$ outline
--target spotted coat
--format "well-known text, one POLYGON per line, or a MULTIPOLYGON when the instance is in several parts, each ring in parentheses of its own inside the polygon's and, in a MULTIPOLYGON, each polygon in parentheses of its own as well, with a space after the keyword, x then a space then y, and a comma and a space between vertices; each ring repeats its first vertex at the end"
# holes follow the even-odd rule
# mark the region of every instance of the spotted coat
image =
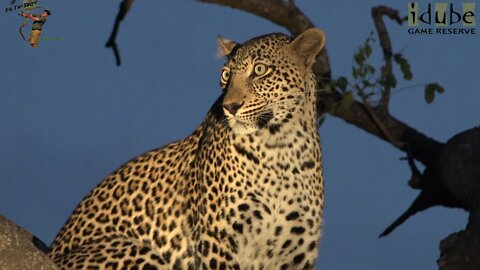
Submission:
POLYGON ((74 211, 53 242, 49 256, 63 269, 313 269, 316 260, 318 243, 320 237, 323 205, 323 184, 321 154, 315 108, 316 90, 314 77, 311 70, 312 60, 323 45, 323 33, 314 29, 293 40, 286 35, 273 34, 252 39, 241 45, 227 40, 218 41, 228 59, 222 70, 221 85, 223 92, 200 125, 190 136, 161 148, 150 151, 130 161, 111 174, 89 193, 74 211))

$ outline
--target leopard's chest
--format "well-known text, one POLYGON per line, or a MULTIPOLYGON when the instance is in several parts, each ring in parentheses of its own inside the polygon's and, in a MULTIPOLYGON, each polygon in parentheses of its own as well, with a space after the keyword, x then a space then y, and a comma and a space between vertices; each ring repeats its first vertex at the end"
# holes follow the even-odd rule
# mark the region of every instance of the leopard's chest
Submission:
POLYGON ((279 268, 281 262, 291 260, 301 252, 315 258, 320 231, 323 202, 323 184, 319 141, 317 137, 282 142, 271 140, 269 144, 260 145, 243 141, 233 143, 228 152, 233 155, 227 159, 218 160, 209 168, 214 171, 207 187, 204 223, 208 227, 206 231, 216 235, 240 265, 242 269, 270 269, 279 268))

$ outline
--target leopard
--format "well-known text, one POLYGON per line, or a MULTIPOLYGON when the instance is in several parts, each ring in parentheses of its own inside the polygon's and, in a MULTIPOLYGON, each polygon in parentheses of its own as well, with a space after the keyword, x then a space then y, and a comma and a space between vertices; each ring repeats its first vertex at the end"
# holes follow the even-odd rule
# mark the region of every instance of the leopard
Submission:
POLYGON ((322 228, 322 217, 324 200, 322 156, 316 107, 319 92, 312 67, 325 43, 325 33, 317 28, 310 28, 294 38, 288 35, 277 33, 256 37, 241 44, 219 36, 218 40, 219 54, 227 60, 220 71, 220 93, 200 125, 187 137, 140 155, 120 167, 91 190, 75 209, 50 246, 49 255, 61 269, 236 269, 257 270, 266 269, 315 269, 322 228))

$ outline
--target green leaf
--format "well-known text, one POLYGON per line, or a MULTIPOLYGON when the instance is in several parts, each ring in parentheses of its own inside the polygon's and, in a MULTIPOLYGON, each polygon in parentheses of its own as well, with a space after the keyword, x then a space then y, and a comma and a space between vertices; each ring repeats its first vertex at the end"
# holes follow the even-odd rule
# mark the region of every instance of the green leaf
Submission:
POLYGON ((373 75, 374 74, 376 70, 373 66, 369 65, 366 65, 366 68, 367 72, 373 75))
POLYGON ((368 41, 367 39, 367 43, 366 43, 364 48, 364 52, 367 58, 371 56, 370 55, 372 54, 372 49, 370 45, 369 46, 368 41))
POLYGON ((366 59, 362 49, 358 49, 360 50, 354 55, 354 59, 356 63, 360 66, 362 66, 365 60, 366 59))
POLYGON ((358 71, 358 77, 363 78, 367 77, 366 76, 366 72, 367 74, 365 67, 366 66, 361 65, 363 66, 358 67, 357 73, 358 71))
POLYGON ((375 42, 375 32, 372 30, 370 33, 368 38, 366 39, 370 42, 375 42))
POLYGON ((335 83, 336 87, 337 87, 343 92, 345 92, 348 84, 348 81, 346 77, 341 76, 341 77, 338 78, 335 83))
POLYGON ((365 89, 369 87, 371 87, 375 84, 372 84, 369 80, 365 80, 365 79, 361 81, 362 85, 363 88, 365 89))
POLYGON ((444 93, 445 91, 445 89, 437 83, 433 83, 433 84, 435 87, 435 91, 439 93, 444 93))
POLYGON ((400 67, 403 74, 403 78, 406 80, 411 80, 413 77, 413 75, 410 69, 410 64, 409 66, 408 62, 404 62, 400 67))
POLYGON ((359 74, 359 69, 361 68, 358 68, 352 67, 352 75, 355 79, 357 78, 359 74))
POLYGON ((393 88, 395 88, 397 85, 397 81, 394 75, 392 74, 388 74, 387 77, 387 81, 389 85, 393 88))
POLYGON ((402 73, 405 80, 411 80, 413 77, 410 66, 408 62, 403 56, 401 53, 397 53, 393 55, 394 60, 400 67, 402 73))
POLYGON ((349 91, 344 94, 340 103, 341 108, 344 110, 348 110, 353 103, 354 101, 354 97, 352 92, 350 91, 349 91))
POLYGON ((425 99, 428 104, 432 103, 434 99, 435 95, 435 92, 442 93, 444 93, 445 89, 440 85, 437 83, 430 83, 425 86, 425 99))
POLYGON ((390 73, 386 75, 385 78, 378 82, 381 84, 381 85, 387 88, 395 88, 397 84, 397 81, 394 75, 390 73))
POLYGON ((435 91, 431 84, 428 84, 425 88, 424 94, 425 96, 425 101, 429 104, 431 104, 433 102, 435 95, 435 91))
POLYGON ((404 59, 401 53, 397 53, 393 55, 394 61, 398 64, 404 59))

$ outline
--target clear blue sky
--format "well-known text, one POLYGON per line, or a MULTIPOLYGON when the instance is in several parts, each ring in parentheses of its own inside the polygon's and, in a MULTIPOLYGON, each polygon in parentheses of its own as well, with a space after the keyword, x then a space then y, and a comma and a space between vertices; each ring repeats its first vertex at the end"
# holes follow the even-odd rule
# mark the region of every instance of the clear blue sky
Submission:
MULTIPOLYGON (((285 30, 267 21, 237 10, 189 1, 137 1, 122 25, 118 40, 124 64, 116 68, 112 52, 104 47, 118 9, 119 1, 98 1, 85 5, 85 1, 45 1, 41 4, 51 7, 52 15, 44 26, 43 37, 58 37, 62 40, 40 42, 39 48, 34 50, 21 40, 17 30, 22 20, 13 13, 1 13, 0 78, 0 213, 28 229, 49 244, 71 212, 88 191, 122 163, 143 152, 188 135, 201 121, 207 110, 219 94, 219 71, 223 61, 215 59, 217 34, 242 42, 256 35, 285 30)), ((411 219, 386 239, 378 239, 377 235, 405 209, 418 193, 406 186, 410 175, 407 164, 398 159, 405 155, 388 144, 338 119, 329 116, 321 128, 326 182, 326 207, 318 268, 325 270, 354 269, 436 269, 439 240, 465 227, 467 216, 462 210, 435 208, 411 219)), ((399 88, 436 81, 445 87, 446 92, 429 105, 424 102, 422 88, 414 88, 392 96, 391 113, 396 117, 439 141, 445 141, 456 133, 480 124, 480 34, 473 36, 411 36, 406 28, 387 22, 395 50, 403 50, 413 69, 414 79, 410 82, 399 80, 399 88)), ((370 8, 375 5, 389 5, 406 14, 407 3, 402 1, 335 1, 297 0, 299 5, 318 27, 324 29, 327 35, 327 45, 334 76, 350 75, 353 53, 374 28, 370 15, 370 8)), ((376 65, 381 64, 380 50, 376 47, 376 65)))

